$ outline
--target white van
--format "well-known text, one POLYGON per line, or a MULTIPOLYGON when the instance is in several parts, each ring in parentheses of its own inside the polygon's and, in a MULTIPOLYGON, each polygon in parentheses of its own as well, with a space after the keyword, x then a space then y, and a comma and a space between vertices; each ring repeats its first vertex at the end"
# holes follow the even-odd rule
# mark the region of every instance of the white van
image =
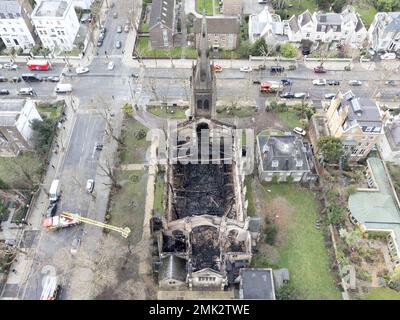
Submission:
POLYGON ((33 88, 27 87, 29 88, 21 88, 18 93, 18 95, 30 95, 30 96, 34 95, 34 91, 33 88))
POLYGON ((72 90, 72 85, 70 84, 57 84, 56 89, 55 87, 55 92, 58 93, 64 93, 71 92, 72 90))
POLYGON ((57 201, 59 197, 59 192, 60 182, 57 178, 56 180, 53 180, 49 190, 49 201, 51 202, 55 202, 57 201))
POLYGON ((392 60, 396 59, 396 54, 392 52, 387 52, 382 55, 380 57, 381 60, 392 60))

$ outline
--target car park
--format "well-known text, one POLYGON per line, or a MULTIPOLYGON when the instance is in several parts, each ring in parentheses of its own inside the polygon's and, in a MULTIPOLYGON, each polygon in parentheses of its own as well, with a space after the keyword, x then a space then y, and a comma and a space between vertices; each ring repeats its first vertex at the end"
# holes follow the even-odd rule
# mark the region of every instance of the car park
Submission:
POLYGON ((362 85, 362 81, 358 80, 351 80, 347 83, 351 86, 360 86, 362 85))
POLYGON ((288 79, 281 79, 281 82, 283 86, 288 86, 293 84, 293 81, 288 79))
POLYGON ((282 93, 279 95, 281 98, 290 99, 295 97, 294 93, 289 92, 286 92, 282 93))
POLYGON ((384 83, 387 85, 392 86, 396 86, 396 81, 393 80, 389 80, 384 83))
POLYGON ((115 66, 114 62, 110 61, 108 64, 107 69, 109 70, 113 70, 115 66))
POLYGON ((19 67, 15 64, 11 63, 7 63, 3 65, 3 68, 9 70, 15 70, 19 67))
POLYGON ((71 255, 75 255, 77 252, 80 245, 81 240, 78 238, 74 238, 71 245, 71 249, 70 251, 71 255))
POLYGON ((117 27, 117 31, 115 32, 119 33, 122 33, 122 26, 118 25, 117 27))
POLYGON ((77 69, 75 70, 77 74, 83 74, 89 72, 89 68, 85 67, 77 67, 79 68, 75 68, 77 69))
POLYGON ((9 90, 5 89, 0 89, 0 95, 9 95, 9 90))
POLYGON ((117 40, 116 43, 115 47, 118 49, 120 49, 122 45, 121 42, 122 41, 117 40))
POLYGON ((293 130, 293 132, 302 136, 305 136, 306 135, 306 131, 303 129, 299 127, 295 127, 293 130))
POLYGON ((253 69, 249 66, 244 66, 240 68, 240 72, 251 72, 252 70, 253 69))
POLYGON ((322 86, 326 85, 327 82, 326 79, 316 79, 312 81, 312 84, 318 86, 322 86))
POLYGON ((326 93, 324 96, 325 99, 331 99, 335 97, 336 95, 336 93, 326 93))
POLYGON ((340 81, 338 80, 327 80, 327 84, 330 85, 340 85, 340 81))
POLYGON ((88 193, 92 193, 94 188, 94 180, 92 179, 88 179, 86 185, 86 190, 88 193))

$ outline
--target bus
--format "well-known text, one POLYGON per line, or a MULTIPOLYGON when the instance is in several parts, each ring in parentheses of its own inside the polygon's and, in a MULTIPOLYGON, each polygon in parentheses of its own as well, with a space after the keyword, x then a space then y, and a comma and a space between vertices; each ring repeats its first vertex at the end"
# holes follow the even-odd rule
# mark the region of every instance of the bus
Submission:
POLYGON ((32 70, 45 71, 50 69, 51 67, 51 65, 49 61, 45 59, 32 59, 27 62, 27 65, 28 69, 32 70))
POLYGON ((61 287, 57 282, 57 277, 55 276, 45 276, 42 282, 43 288, 40 300, 56 300, 61 289, 61 287))

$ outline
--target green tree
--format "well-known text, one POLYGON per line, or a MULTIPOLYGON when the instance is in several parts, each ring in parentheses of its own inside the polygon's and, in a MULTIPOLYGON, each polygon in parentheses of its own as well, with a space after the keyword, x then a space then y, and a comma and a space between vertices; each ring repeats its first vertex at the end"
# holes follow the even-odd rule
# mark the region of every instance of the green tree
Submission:
POLYGON ((378 11, 382 11, 387 12, 393 11, 392 10, 394 6, 394 0, 376 0, 375 2, 375 6, 378 11))
POLYGON ((331 136, 325 136, 327 137, 323 137, 319 140, 318 145, 323 156, 325 161, 329 163, 338 163, 340 158, 344 155, 343 145, 342 144, 339 138, 338 138, 331 136))
POLYGON ((346 4, 346 0, 335 0, 332 5, 332 10, 337 13, 341 13, 343 9, 346 4))
POLYGON ((327 210, 328 212, 328 220, 330 224, 337 225, 343 223, 344 217, 344 211, 342 206, 340 205, 335 204, 330 206, 329 206, 327 210))
POLYGON ((269 56, 273 51, 273 46, 269 43, 266 42, 264 38, 260 37, 262 38, 257 39, 249 51, 249 55, 256 56, 269 56))
POLYGON ((280 52, 283 57, 288 58, 294 58, 298 55, 298 51, 296 47, 295 47, 290 43, 285 43, 280 46, 280 52))
POLYGON ((125 103, 122 109, 122 112, 127 116, 132 116, 133 112, 133 109, 131 104, 127 103, 125 103))
POLYGON ((35 146, 37 151, 39 155, 45 155, 49 150, 53 139, 54 133, 56 126, 56 119, 47 118, 42 121, 35 119, 31 122, 31 127, 34 132, 34 136, 35 146))
POLYGON ((250 54, 252 47, 251 43, 248 41, 242 41, 238 49, 238 52, 241 57, 248 57, 250 54))
POLYGON ((290 284, 285 284, 276 290, 276 299, 279 300, 296 300, 298 299, 298 295, 297 292, 294 287, 290 284))

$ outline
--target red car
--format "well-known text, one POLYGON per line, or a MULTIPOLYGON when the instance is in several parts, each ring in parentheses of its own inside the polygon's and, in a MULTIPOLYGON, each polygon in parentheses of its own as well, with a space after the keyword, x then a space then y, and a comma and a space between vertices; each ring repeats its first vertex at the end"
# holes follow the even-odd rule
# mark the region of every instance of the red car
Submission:
POLYGON ((314 72, 317 73, 326 73, 326 69, 322 66, 317 66, 319 67, 314 68, 314 72))

